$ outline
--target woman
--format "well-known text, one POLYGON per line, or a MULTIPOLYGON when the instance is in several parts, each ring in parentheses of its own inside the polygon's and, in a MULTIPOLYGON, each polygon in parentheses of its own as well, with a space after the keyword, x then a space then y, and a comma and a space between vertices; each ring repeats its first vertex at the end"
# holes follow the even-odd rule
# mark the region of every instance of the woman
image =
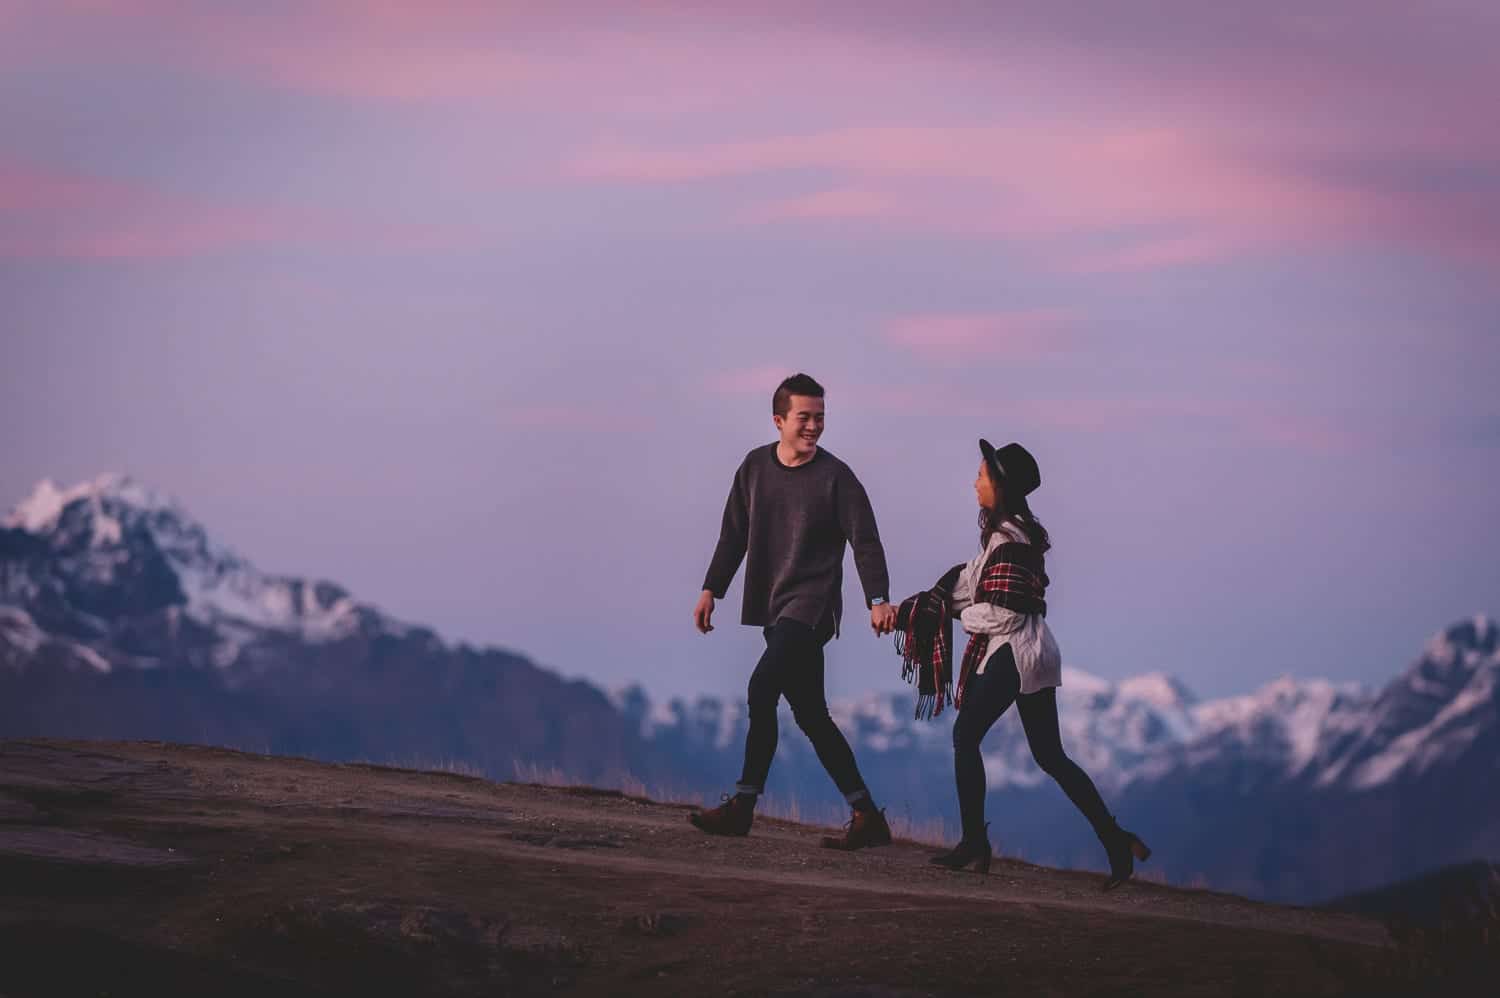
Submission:
POLYGON ((1090 778, 1061 748, 1055 689, 1061 684, 1060 653, 1046 620, 1044 553, 1051 547, 1048 533, 1031 511, 1026 497, 1040 485, 1039 469, 1032 455, 1016 442, 999 449, 980 439, 982 459, 974 486, 980 509, 981 551, 970 563, 953 567, 932 589, 905 600, 899 611, 897 645, 903 655, 906 675, 919 680, 918 717, 938 714, 948 696, 951 622, 955 614, 970 637, 953 699, 960 712, 954 726, 955 771, 963 838, 952 850, 934 857, 932 863, 959 870, 973 862, 981 873, 988 871, 992 855, 984 814, 986 783, 980 745, 985 734, 1013 702, 1017 704, 1028 743, 1038 766, 1054 779, 1089 822, 1106 850, 1111 871, 1104 888, 1110 891, 1132 876, 1135 859, 1147 860, 1151 852, 1138 837, 1118 827, 1090 778))

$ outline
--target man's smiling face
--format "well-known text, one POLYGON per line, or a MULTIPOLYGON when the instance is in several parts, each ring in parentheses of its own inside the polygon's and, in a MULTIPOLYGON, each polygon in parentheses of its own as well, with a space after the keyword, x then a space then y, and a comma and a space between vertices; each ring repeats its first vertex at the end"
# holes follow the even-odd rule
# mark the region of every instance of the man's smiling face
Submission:
POLYGON ((825 400, 819 397, 792 395, 788 412, 785 416, 777 415, 773 417, 784 446, 801 458, 811 457, 823 432, 825 423, 825 400))

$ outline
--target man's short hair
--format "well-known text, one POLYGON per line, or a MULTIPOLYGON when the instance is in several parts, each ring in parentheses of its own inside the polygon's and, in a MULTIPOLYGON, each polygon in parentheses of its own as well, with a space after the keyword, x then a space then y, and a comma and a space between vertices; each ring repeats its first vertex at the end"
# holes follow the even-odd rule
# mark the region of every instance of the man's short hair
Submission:
POLYGON ((821 398, 825 396, 825 389, 815 380, 805 373, 798 373, 782 381, 773 395, 773 415, 785 417, 790 411, 790 400, 792 395, 821 398))

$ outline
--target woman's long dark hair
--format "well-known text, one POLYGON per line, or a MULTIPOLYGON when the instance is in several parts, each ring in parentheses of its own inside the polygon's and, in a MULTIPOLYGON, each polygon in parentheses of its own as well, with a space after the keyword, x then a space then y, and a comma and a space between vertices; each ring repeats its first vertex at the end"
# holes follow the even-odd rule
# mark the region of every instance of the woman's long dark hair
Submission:
POLYGON ((1014 522, 1026 535, 1030 543, 1042 554, 1051 548, 1050 534, 1032 512, 1024 496, 1012 504, 1004 496, 1000 505, 993 509, 981 507, 978 520, 981 533, 981 547, 987 548, 994 533, 1007 521, 1014 522))

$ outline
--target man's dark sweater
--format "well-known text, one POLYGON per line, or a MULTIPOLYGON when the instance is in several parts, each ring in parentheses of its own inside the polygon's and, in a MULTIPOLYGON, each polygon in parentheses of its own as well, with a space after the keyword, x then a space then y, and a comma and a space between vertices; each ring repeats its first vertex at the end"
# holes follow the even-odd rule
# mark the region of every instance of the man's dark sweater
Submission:
POLYGON ((846 541, 852 546, 866 600, 888 597, 888 576, 885 556, 868 496, 849 466, 821 447, 810 462, 792 468, 781 463, 774 443, 751 450, 738 469, 724 511, 720 537, 703 586, 721 600, 743 559, 746 563, 742 624, 767 627, 784 616, 818 629, 830 612, 836 625, 841 613, 842 566, 846 541))

